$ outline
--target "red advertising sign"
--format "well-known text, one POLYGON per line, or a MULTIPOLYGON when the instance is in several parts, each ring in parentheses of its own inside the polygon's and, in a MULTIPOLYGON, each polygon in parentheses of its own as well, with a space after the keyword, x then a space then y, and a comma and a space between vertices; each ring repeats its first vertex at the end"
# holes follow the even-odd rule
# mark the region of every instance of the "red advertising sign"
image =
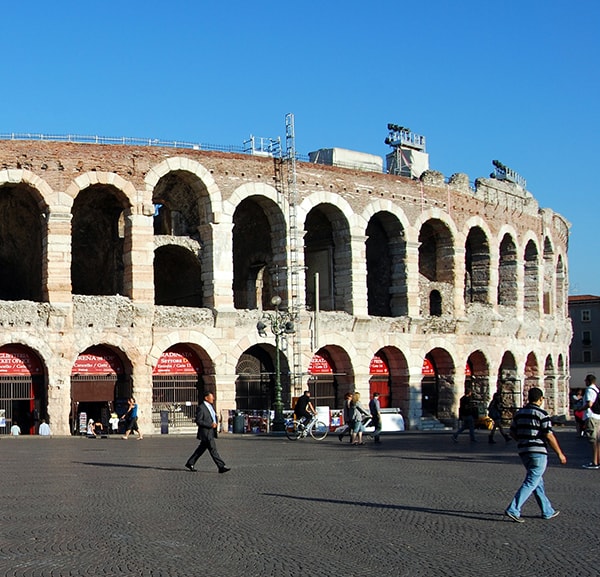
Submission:
POLYGON ((0 349, 0 375, 21 376, 30 376, 43 374, 43 370, 41 362, 38 356, 32 351, 17 345, 8 345, 0 349))
POLYGON ((108 349, 101 347, 91 347, 83 353, 79 355, 72 368, 71 375, 115 375, 123 373, 123 366, 121 361, 117 355, 108 349))
POLYGON ((370 375, 389 375, 389 369, 384 359, 378 355, 376 353, 371 360, 370 365, 370 375))
POLYGON ((153 370, 153 375, 164 374, 173 374, 196 375, 202 373, 202 365, 200 360, 194 351, 184 345, 175 345, 162 354, 153 370))
POLYGON ((329 361, 325 357, 318 354, 315 354, 312 358, 309 364, 308 371, 311 374, 332 374, 333 370, 329 361))
POLYGON ((425 376, 435 376, 435 371, 433 365, 429 359, 425 358, 423 364, 422 371, 422 375, 425 376))

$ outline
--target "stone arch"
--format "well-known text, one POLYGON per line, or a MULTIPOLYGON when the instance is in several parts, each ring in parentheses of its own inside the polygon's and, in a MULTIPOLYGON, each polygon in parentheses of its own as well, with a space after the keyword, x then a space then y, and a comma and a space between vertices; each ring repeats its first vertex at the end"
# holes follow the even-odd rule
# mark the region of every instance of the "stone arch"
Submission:
POLYGON ((407 418, 410 413, 410 373, 407 359, 403 352, 397 347, 393 345, 384 345, 372 354, 371 365, 376 357, 381 359, 387 369, 387 373, 383 370, 379 376, 374 370, 370 370, 370 394, 377 390, 383 397, 387 396, 386 403, 381 403, 382 408, 391 407, 400 408, 405 420, 406 425, 408 425, 407 418))
POLYGON ((464 295, 465 304, 475 303, 486 304, 489 302, 489 291, 491 267, 491 259, 489 237, 484 230, 479 225, 475 225, 469 230, 465 244, 465 272, 464 295))
POLYGON ((559 254, 556 261, 555 279, 556 293, 556 310, 560 313, 560 317, 564 317, 566 306, 567 282, 568 277, 562 254, 559 254))
POLYGON ((420 228, 419 237, 418 261, 419 273, 419 296, 422 303, 429 302, 432 291, 439 291, 442 301, 442 314, 453 314, 454 308, 455 258, 456 253, 454 243, 455 236, 445 220, 432 218, 424 221, 420 228))
POLYGON ((9 434, 12 426, 16 425, 20 428, 21 434, 28 435, 37 434, 41 418, 49 422, 48 407, 48 370, 43 358, 37 350, 23 343, 15 342, 0 345, 0 408, 3 412, 4 423, 0 430, 0 434, 9 434))
POLYGON ((233 217, 233 284, 234 306, 238 309, 255 309, 266 310, 275 308, 270 301, 276 295, 282 298, 282 306, 287 307, 287 256, 285 248, 287 243, 287 230, 284 216, 279 205, 267 197, 257 195, 245 197, 236 208, 233 217))
POLYGON ((497 302, 498 305, 510 307, 516 307, 517 303, 518 287, 518 256, 517 247, 514 236, 509 232, 505 232, 499 244, 498 279, 497 302))
POLYGON ((148 204, 152 202, 152 198, 159 180, 169 173, 174 172, 188 173, 196 177, 203 185, 208 201, 210 209, 205 212, 212 215, 214 222, 220 222, 220 216, 222 201, 221 192, 213 177, 211 172, 200 163, 190 158, 182 157, 171 157, 156 165, 151 168, 146 175, 145 180, 146 190, 144 202, 148 204))
POLYGON ((428 367, 427 373, 424 367, 421 381, 421 392, 422 416, 435 418, 445 423, 454 424, 453 407, 455 403, 456 387, 455 383, 456 373, 456 367, 453 357, 447 349, 439 347, 433 347, 424 355, 424 366, 428 367))
POLYGON ((34 173, 26 169, 5 169, 0 171, 0 186, 7 184, 26 184, 34 192, 39 209, 42 213, 46 213, 56 209, 70 206, 70 199, 63 194, 54 191, 46 181, 34 173))
MULTIPOLYGON (((72 293, 89 296, 104 296, 121 294, 131 296, 131 285, 132 275, 130 259, 131 247, 131 222, 126 213, 131 207, 129 198, 125 192, 113 185, 98 181, 78 191, 72 206, 72 248, 71 273, 72 293)), ((81 177, 81 182, 90 180, 81 177)))
POLYGON ((96 171, 87 172, 77 177, 67 188, 65 192, 71 199, 75 200, 82 191, 95 186, 99 188, 101 186, 110 187, 115 190, 116 195, 124 209, 132 210, 132 207, 138 206, 138 194, 132 183, 126 180, 117 174, 108 172, 96 171))
POLYGON ((547 236, 544 237, 543 260, 542 293, 542 301, 543 313, 546 315, 552 314, 555 308, 555 259, 555 255, 552 240, 547 236))
POLYGON ((543 388, 545 400, 544 407, 550 414, 556 414, 557 402, 557 393, 558 377, 551 354, 547 354, 544 365, 544 383, 543 388))
POLYGON ((181 329, 172 331, 155 340, 152 347, 144 359, 145 364, 152 367, 156 366, 160 357, 165 350, 178 343, 184 343, 192 347, 206 367, 210 367, 213 374, 215 371, 215 364, 219 359, 223 359, 225 356, 216 345, 213 339, 209 337, 204 333, 196 330, 185 330, 181 329))
POLYGON ((539 276, 540 270, 539 257, 539 253, 537 245, 533 239, 529 239, 526 244, 523 255, 524 263, 524 279, 523 283, 524 289, 524 307, 525 311, 535 312, 539 312, 539 276))
POLYGON ((342 346, 335 344, 329 344, 320 347, 314 354, 324 358, 332 371, 315 372, 311 367, 313 366, 312 359, 308 369, 309 375, 306 386, 314 398, 321 400, 320 404, 335 408, 341 407, 344 393, 356 391, 354 374, 355 376, 351 355, 342 346))
POLYGON ((491 397, 490 384, 490 367, 488 358, 482 350, 475 350, 467 357, 465 372, 467 373, 468 368, 468 374, 465 374, 465 390, 472 389, 474 399, 478 401, 480 409, 485 409, 491 397))
POLYGON ((406 265, 406 243, 405 232, 399 219, 391 213, 386 211, 382 211, 374 214, 370 219, 366 229, 366 254, 368 314, 375 316, 399 316, 408 314, 407 283, 408 272, 406 265))
POLYGON ((38 302, 48 299, 47 280, 48 268, 48 207, 39 190, 24 182, 9 182, 0 183, 0 300, 11 301, 28 300, 38 302))
POLYGON ((344 212, 337 204, 324 203, 314 206, 306 216, 304 223, 304 260, 306 268, 305 287, 306 303, 309 308, 315 308, 315 296, 314 279, 317 272, 319 276, 319 283, 320 309, 326 311, 345 311, 352 314, 352 260, 350 224, 344 212))
POLYGON ((524 405, 527 401, 527 395, 530 388, 540 386, 540 369, 537 354, 532 350, 527 356, 525 361, 524 372, 523 395, 521 401, 524 405))
POLYGON ((507 416, 514 414, 515 411, 522 406, 522 393, 523 385, 520 379, 517 362, 514 354, 510 351, 506 351, 503 355, 498 369, 497 388, 502 394, 503 406, 505 407, 507 416))

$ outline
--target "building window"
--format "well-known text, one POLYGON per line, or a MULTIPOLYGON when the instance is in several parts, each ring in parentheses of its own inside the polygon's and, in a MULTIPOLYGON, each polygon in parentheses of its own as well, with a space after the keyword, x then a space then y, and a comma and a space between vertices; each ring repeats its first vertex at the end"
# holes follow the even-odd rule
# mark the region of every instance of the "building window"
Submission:
POLYGON ((591 320, 591 310, 587 309, 583 309, 585 310, 581 310, 581 321, 584 322, 590 322, 591 320))
POLYGON ((586 330, 582 331, 582 345, 585 346, 591 346, 592 342, 592 334, 590 330, 586 330))
POLYGON ((591 351, 583 351, 583 362, 586 363, 591 363, 592 359, 591 358, 591 351))

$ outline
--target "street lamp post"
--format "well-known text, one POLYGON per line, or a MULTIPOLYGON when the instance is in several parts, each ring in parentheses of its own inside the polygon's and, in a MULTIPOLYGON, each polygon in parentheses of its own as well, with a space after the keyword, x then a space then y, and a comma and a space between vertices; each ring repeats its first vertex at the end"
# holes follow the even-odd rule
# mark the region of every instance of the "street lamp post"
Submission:
POLYGON ((280 346, 281 340, 286 338, 286 335, 295 334, 295 329, 292 315, 288 312, 280 311, 279 307, 282 301, 281 297, 277 295, 270 299, 275 308, 275 314, 265 312, 257 324, 257 331, 262 338, 267 336, 266 330, 268 326, 275 338, 276 357, 275 362, 275 399, 273 404, 274 410, 274 417, 272 430, 277 431, 285 431, 285 421, 283 415, 283 408, 281 378, 280 351, 280 346))

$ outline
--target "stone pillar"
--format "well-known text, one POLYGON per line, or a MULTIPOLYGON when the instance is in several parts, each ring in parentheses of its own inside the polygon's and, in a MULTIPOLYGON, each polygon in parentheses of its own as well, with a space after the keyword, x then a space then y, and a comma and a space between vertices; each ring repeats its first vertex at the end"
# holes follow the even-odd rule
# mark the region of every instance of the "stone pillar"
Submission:
POLYGON ((43 261, 44 265, 42 282, 43 286, 43 298, 54 304, 63 304, 70 305, 72 301, 71 294, 71 214, 67 212, 50 212, 47 217, 47 231, 43 249, 43 261))
POLYGON ((420 311, 421 307, 419 292, 419 242, 407 242, 406 247, 406 268, 407 276, 406 280, 407 290, 408 316, 413 318, 422 316, 420 311))
POLYGON ((203 231, 210 233, 207 238, 203 238, 204 248, 210 256, 212 252, 212 269, 210 273, 203 270, 203 279, 205 290, 206 304, 218 310, 223 309, 233 310, 233 246, 232 239, 233 225, 230 221, 226 223, 212 223, 203 227, 203 231), (207 290, 206 285, 212 281, 212 290, 207 290))
POLYGON ((124 261, 126 273, 124 284, 127 288, 125 292, 134 301, 141 304, 154 304, 154 273, 153 269, 154 253, 154 240, 152 215, 145 209, 143 214, 129 214, 129 231, 124 252, 124 261))
POLYGON ((351 293, 350 295, 351 309, 346 311, 357 316, 366 316, 368 313, 367 290, 366 253, 366 236, 353 234, 350 239, 351 263, 351 293))

